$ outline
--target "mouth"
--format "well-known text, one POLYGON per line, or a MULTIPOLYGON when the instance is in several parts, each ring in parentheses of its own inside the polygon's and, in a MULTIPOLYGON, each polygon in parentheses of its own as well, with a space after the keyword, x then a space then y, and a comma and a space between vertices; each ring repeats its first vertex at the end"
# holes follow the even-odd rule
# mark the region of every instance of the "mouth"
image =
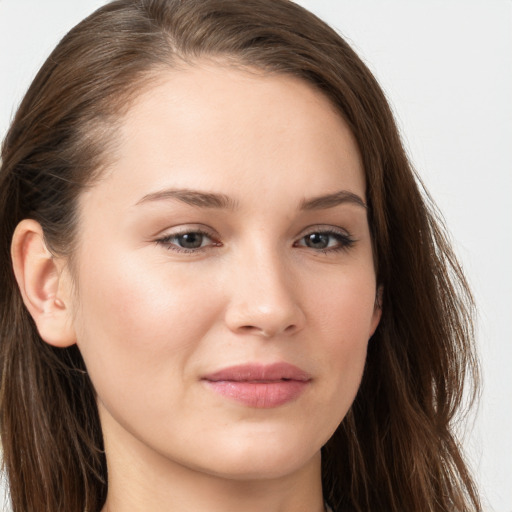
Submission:
POLYGON ((269 365, 249 364, 229 367, 205 376, 201 379, 210 389, 224 397, 249 407, 258 408, 275 408, 296 400, 310 385, 312 378, 308 373, 293 365, 286 363, 277 363, 269 365))

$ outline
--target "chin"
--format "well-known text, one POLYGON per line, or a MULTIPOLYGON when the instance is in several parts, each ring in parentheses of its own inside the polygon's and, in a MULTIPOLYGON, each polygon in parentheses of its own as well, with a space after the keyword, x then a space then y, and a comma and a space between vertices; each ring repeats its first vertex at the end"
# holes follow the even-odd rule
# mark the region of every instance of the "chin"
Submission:
POLYGON ((311 464, 320 463, 320 444, 316 450, 312 443, 308 443, 306 440, 298 439, 296 443, 290 443, 290 437, 286 439, 270 435, 263 439, 259 438, 240 441, 233 440, 226 442, 221 450, 216 450, 214 454, 210 452, 212 457, 210 468, 207 472, 215 476, 235 480, 257 480, 281 478, 294 473, 311 464))

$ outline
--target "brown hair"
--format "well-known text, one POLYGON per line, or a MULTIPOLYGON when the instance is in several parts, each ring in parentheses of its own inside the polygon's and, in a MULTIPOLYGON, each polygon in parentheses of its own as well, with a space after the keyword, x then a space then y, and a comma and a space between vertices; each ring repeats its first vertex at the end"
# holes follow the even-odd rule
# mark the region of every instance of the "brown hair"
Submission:
POLYGON ((382 320, 369 345, 366 368, 356 402, 322 452, 323 495, 336 511, 480 511, 479 497, 451 429, 463 402, 463 384, 468 373, 477 381, 471 321, 473 299, 433 207, 410 166, 387 101, 371 73, 342 38, 316 17, 288 0, 117 0, 99 9, 67 34, 40 70, 20 106, 3 144, 0 177, 0 360, 1 375, 0 421, 5 463, 14 512, 100 511, 108 488, 105 454, 93 387, 77 347, 57 349, 42 341, 20 297, 10 262, 10 245, 15 225, 24 218, 33 218, 42 225, 48 246, 57 254, 72 256, 76 224, 75 208, 80 191, 94 182, 107 160, 116 125, 130 101, 159 69, 203 57, 228 59, 237 64, 253 66, 268 72, 294 75, 314 85, 332 101, 352 130, 361 151, 367 180, 368 216, 373 238, 378 283, 382 288, 382 320))

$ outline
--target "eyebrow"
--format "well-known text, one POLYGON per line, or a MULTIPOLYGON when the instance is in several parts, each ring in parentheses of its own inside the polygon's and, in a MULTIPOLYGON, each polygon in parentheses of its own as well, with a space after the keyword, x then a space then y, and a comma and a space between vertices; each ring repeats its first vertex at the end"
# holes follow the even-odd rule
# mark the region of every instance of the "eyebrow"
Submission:
POLYGON ((149 202, 162 201, 173 199, 178 200, 187 204, 203 208, 226 209, 234 210, 237 206, 237 202, 230 197, 224 194, 202 192, 189 189, 167 189, 158 192, 150 193, 141 198, 136 204, 137 205, 149 202))
POLYGON ((328 209, 345 203, 349 203, 357 205, 367 209, 367 205, 361 197, 354 193, 344 190, 335 193, 323 195, 303 200, 300 207, 301 210, 317 210, 328 209))
MULTIPOLYGON (((136 205, 152 202, 172 200, 178 200, 187 204, 201 208, 224 209, 235 210, 238 205, 237 201, 225 194, 204 192, 188 189, 168 189, 147 194, 138 201, 136 205)), ((302 200, 299 210, 319 210, 332 208, 345 203, 349 203, 357 205, 367 209, 367 205, 361 197, 349 191, 343 190, 333 193, 302 200)))

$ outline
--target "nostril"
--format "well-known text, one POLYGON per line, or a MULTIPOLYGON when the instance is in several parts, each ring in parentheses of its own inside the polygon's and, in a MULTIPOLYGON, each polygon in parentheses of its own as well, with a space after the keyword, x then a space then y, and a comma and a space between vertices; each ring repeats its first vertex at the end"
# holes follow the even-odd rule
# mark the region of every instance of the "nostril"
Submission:
POLYGON ((279 335, 285 335, 290 336, 302 329, 305 318, 303 311, 295 301, 290 300, 286 302, 278 303, 270 303, 267 296, 265 302, 254 300, 250 303, 244 300, 239 300, 231 302, 226 311, 225 321, 230 330, 239 334, 259 336, 266 338, 272 338, 279 335))
POLYGON ((268 338, 272 337, 278 334, 290 334, 294 332, 296 328, 296 325, 292 324, 283 329, 273 328, 266 328, 250 325, 245 325, 238 328, 239 332, 249 334, 253 334, 261 336, 268 338))
POLYGON ((266 338, 270 337, 274 334, 273 333, 266 329, 259 327, 250 325, 246 325, 244 326, 240 326, 238 330, 240 333, 247 334, 251 334, 261 336, 266 338))

